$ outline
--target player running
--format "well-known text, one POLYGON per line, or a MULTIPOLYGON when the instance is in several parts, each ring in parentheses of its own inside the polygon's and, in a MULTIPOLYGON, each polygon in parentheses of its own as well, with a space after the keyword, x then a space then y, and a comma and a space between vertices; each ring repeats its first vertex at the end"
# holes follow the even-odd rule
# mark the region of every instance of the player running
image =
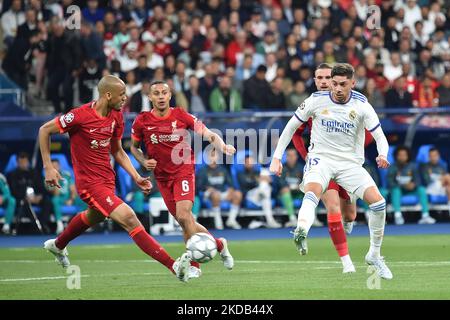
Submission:
MULTIPOLYGON (((323 193, 321 198, 327 210, 328 229, 330 236, 343 265, 343 273, 351 273, 356 271, 350 257, 345 233, 350 234, 353 228, 353 223, 356 218, 356 202, 354 196, 350 197, 346 191, 333 180, 330 180, 327 190, 323 193), (342 223, 341 212, 344 220, 342 223)), ((332 66, 326 63, 322 63, 316 69, 314 78, 316 87, 321 91, 330 91, 332 66)), ((292 138, 293 144, 305 162, 307 160, 307 151, 302 136, 305 129, 309 129, 311 135, 311 126, 312 120, 310 117, 307 122, 303 123, 296 131, 292 138)), ((372 140, 372 136, 365 130, 366 134, 365 145, 368 145, 372 140)), ((306 249, 300 253, 306 254, 306 249)))
MULTIPOLYGON (((195 233, 208 231, 205 227, 195 221, 191 211, 194 199, 195 191, 194 155, 190 145, 189 133, 188 128, 206 138, 214 147, 227 155, 233 155, 236 150, 232 145, 226 145, 220 137, 211 131, 195 117, 178 107, 172 108, 168 105, 172 96, 169 86, 163 81, 156 81, 151 84, 149 98, 154 108, 148 112, 141 112, 136 118, 132 127, 132 141, 131 152, 146 170, 153 170, 160 191, 169 211, 175 218, 182 228, 185 242, 195 233), (147 158, 140 148, 142 142, 146 146, 147 158)), ((234 267, 234 260, 229 251, 225 238, 216 239, 217 247, 225 267, 230 270, 234 267)), ((191 262, 190 274, 196 273, 196 278, 202 274, 198 263, 191 262)))
POLYGON ((313 94, 302 103, 288 123, 281 136, 273 157, 270 167, 270 171, 280 176, 282 169, 281 159, 285 149, 297 128, 311 117, 312 121, 311 144, 308 155, 303 183, 305 194, 304 200, 299 211, 298 224, 294 232, 294 240, 299 251, 307 252, 306 238, 313 221, 315 210, 322 194, 326 189, 330 180, 334 179, 337 183, 369 204, 370 211, 369 215, 370 247, 365 259, 366 263, 375 267, 379 276, 385 279, 392 279, 392 274, 380 253, 385 224, 386 204, 385 200, 380 193, 372 178, 362 166, 364 162, 364 128, 369 130, 376 142, 379 155, 376 159, 379 168, 385 168, 389 166, 387 155, 389 146, 380 125, 378 117, 373 108, 362 94, 352 90, 355 84, 353 67, 348 64, 336 64, 332 70, 331 92, 325 92, 319 91, 313 94))
POLYGON ((155 239, 148 234, 130 207, 115 195, 115 174, 110 162, 110 154, 112 154, 116 162, 126 170, 143 192, 149 192, 152 186, 148 178, 141 177, 131 163, 129 158, 122 147, 121 140, 124 128, 123 117, 121 109, 126 99, 124 82, 117 77, 109 75, 102 78, 98 83, 99 99, 76 108, 44 124, 39 131, 39 140, 45 175, 45 182, 50 187, 60 187, 61 174, 52 166, 50 154, 50 135, 57 133, 69 133, 71 144, 71 153, 75 176, 75 182, 77 190, 82 200, 88 204, 89 208, 74 217, 63 232, 55 239, 46 240, 44 247, 56 257, 56 261, 66 269, 70 264, 66 247, 69 242, 80 235, 89 228, 109 217, 123 227, 141 250, 164 265, 182 281, 186 281, 189 270, 189 259, 186 253, 175 262, 155 239))

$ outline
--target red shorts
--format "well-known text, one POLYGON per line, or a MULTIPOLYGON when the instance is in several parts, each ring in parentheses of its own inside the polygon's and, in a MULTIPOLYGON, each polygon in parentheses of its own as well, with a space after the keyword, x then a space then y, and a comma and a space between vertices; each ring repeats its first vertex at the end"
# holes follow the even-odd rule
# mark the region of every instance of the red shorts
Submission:
POLYGON ((84 202, 88 204, 89 208, 98 211, 104 215, 105 217, 109 217, 111 213, 120 205, 125 202, 115 194, 115 184, 93 184, 95 185, 86 186, 78 189, 80 197, 84 202))
POLYGON ((340 198, 346 200, 350 200, 350 198, 346 190, 339 185, 333 180, 330 180, 327 191, 328 190, 334 190, 338 191, 339 195, 340 198))
POLYGON ((195 196, 195 177, 192 173, 192 175, 185 176, 180 178, 176 178, 167 181, 163 181, 157 180, 157 185, 167 207, 170 213, 174 216, 176 216, 176 202, 184 200, 189 200, 194 202, 195 196))

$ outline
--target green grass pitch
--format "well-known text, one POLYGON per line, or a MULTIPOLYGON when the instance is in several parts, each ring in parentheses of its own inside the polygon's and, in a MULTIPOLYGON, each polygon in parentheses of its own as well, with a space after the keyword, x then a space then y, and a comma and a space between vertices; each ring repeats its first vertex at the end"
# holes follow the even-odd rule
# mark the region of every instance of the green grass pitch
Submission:
MULTIPOLYGON (((350 252, 357 270, 355 274, 342 275, 341 264, 329 238, 309 238, 309 255, 299 256, 291 239, 274 240, 230 241, 228 246, 235 258, 235 268, 231 271, 225 270, 218 255, 212 262, 203 265, 203 276, 199 279, 193 279, 187 283, 180 282, 163 266, 149 259, 134 245, 100 246, 69 246, 71 264, 79 266, 81 272, 80 289, 67 288, 68 274, 54 262, 51 255, 40 248, 22 248, 0 249, 0 299, 180 299, 189 300, 204 299, 209 300, 256 299, 450 299, 450 237, 443 235, 385 236, 382 252, 395 277, 391 281, 381 280, 379 289, 368 289, 368 283, 377 286, 377 280, 368 272, 363 260, 368 247, 368 237, 349 237, 350 252)), ((182 253, 182 243, 167 243, 163 245, 174 258, 182 253)))

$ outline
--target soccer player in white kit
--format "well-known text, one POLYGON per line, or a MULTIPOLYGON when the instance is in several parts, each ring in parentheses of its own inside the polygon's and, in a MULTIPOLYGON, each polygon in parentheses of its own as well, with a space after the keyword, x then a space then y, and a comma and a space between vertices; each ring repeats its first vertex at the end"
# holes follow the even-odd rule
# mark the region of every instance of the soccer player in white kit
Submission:
POLYGON ((353 67, 349 64, 339 63, 334 66, 332 70, 331 92, 318 91, 314 93, 302 103, 284 129, 274 153, 270 167, 271 172, 281 176, 282 169, 282 156, 296 129, 311 117, 312 121, 312 130, 311 141, 306 162, 303 184, 305 194, 303 202, 299 211, 297 227, 294 232, 294 240, 299 251, 303 254, 307 253, 307 247, 306 238, 314 219, 314 213, 322 194, 326 189, 331 178, 349 192, 354 194, 368 203, 370 210, 369 216, 370 246, 369 251, 365 257, 366 263, 375 267, 379 276, 385 279, 392 279, 392 274, 380 253, 385 223, 386 203, 372 178, 362 166, 364 162, 364 148, 365 128, 370 131, 377 145, 378 155, 376 159, 379 168, 386 168, 390 165, 387 160, 388 142, 381 128, 379 118, 365 96, 352 90, 355 84, 353 67))

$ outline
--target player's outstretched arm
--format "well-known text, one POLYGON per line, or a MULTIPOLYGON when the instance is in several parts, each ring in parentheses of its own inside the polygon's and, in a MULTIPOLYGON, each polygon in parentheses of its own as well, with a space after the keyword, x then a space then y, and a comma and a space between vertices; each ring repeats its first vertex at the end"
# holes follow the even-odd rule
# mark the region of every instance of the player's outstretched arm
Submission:
POLYGON ((40 149, 43 162, 43 166, 45 171, 45 183, 51 187, 56 186, 59 188, 61 187, 59 182, 62 178, 60 174, 53 166, 51 162, 50 151, 50 138, 51 134, 59 133, 60 129, 57 125, 54 119, 52 119, 40 127, 38 136, 40 149))
POLYGON ((278 176, 281 176, 282 170, 282 165, 281 160, 284 152, 286 148, 291 140, 294 133, 299 128, 302 123, 297 116, 293 116, 289 121, 283 131, 277 145, 275 152, 274 152, 270 166, 270 171, 278 176))
POLYGON ((147 159, 144 154, 141 148, 140 147, 140 141, 139 141, 132 139, 132 143, 130 148, 131 152, 133 155, 137 160, 146 170, 151 171, 149 170, 154 170, 158 162, 154 159, 147 159))
POLYGON ((150 177, 144 178, 139 174, 132 164, 131 161, 126 153, 123 149, 122 144, 120 139, 111 139, 111 152, 116 162, 126 170, 128 174, 129 174, 144 193, 150 192, 152 185, 150 181, 150 177))
POLYGON ((235 146, 225 144, 221 137, 207 128, 205 127, 204 127, 202 132, 202 136, 206 138, 211 144, 213 144, 216 149, 219 150, 227 155, 233 155, 236 151, 237 150, 233 147, 235 146))
POLYGON ((387 168, 391 165, 390 164, 387 160, 387 156, 389 148, 389 145, 385 135, 381 128, 381 126, 380 126, 371 132, 377 146, 378 155, 376 159, 377 164, 379 168, 383 168, 383 169, 387 168))

